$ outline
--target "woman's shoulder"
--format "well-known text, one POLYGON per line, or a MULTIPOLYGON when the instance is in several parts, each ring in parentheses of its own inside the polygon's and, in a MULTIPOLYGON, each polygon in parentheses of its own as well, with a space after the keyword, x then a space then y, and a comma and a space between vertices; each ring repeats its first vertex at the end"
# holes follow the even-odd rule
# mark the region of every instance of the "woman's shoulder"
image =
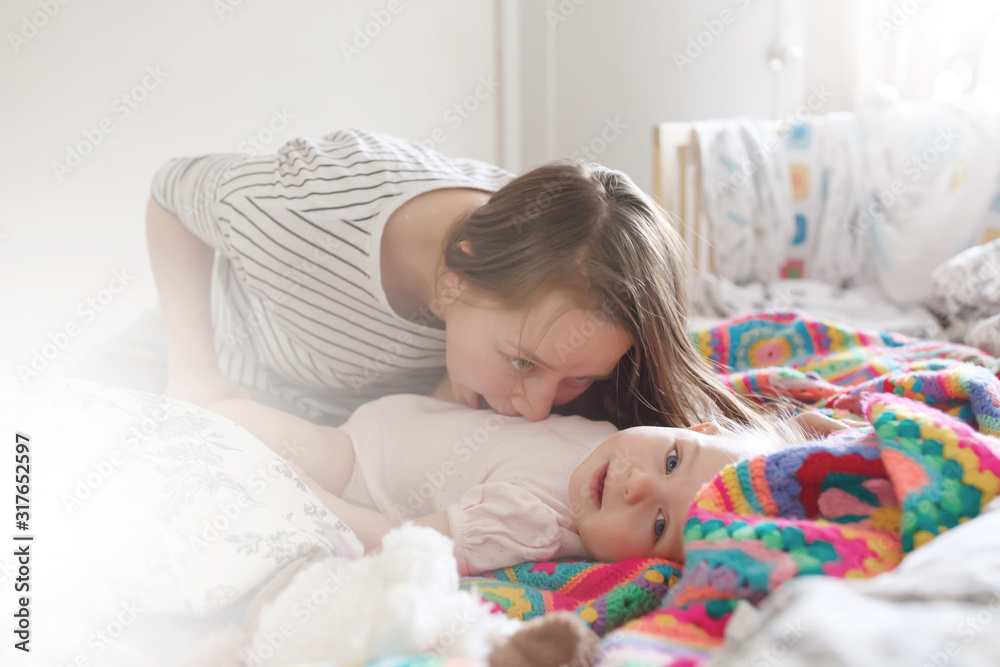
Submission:
POLYGON ((364 172, 363 165, 370 164, 369 171, 388 168, 401 174, 417 174, 422 171, 427 176, 458 182, 474 182, 482 189, 495 190, 513 178, 513 174, 486 161, 461 157, 449 157, 418 141, 414 141, 385 133, 354 128, 344 128, 319 137, 302 137, 290 140, 278 152, 284 159, 302 162, 308 165, 316 163, 324 164, 339 163, 346 167, 355 167, 364 172))

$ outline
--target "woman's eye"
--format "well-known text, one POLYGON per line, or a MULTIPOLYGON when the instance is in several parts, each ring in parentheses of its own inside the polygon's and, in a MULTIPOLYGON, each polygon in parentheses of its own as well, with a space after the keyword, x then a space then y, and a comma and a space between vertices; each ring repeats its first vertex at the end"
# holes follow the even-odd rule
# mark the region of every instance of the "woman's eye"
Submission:
POLYGON ((656 518, 654 522, 654 534, 656 538, 660 538, 664 532, 666 525, 666 521, 663 515, 662 511, 659 511, 656 518))
POLYGON ((679 459, 678 455, 676 451, 671 451, 666 458, 666 463, 665 467, 667 475, 675 469, 679 463, 679 459))
POLYGON ((522 371, 526 371, 531 369, 534 365, 532 362, 512 355, 508 355, 508 359, 515 369, 522 371))

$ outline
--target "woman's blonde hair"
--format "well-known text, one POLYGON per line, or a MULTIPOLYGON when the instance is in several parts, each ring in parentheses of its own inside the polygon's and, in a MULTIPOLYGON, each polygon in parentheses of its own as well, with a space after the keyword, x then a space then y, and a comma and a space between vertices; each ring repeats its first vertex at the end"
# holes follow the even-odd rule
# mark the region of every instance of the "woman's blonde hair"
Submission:
POLYGON ((464 276, 472 289, 511 309, 525 308, 553 290, 569 294, 575 306, 593 312, 630 334, 635 345, 620 361, 612 380, 595 383, 584 395, 561 410, 612 421, 621 429, 637 425, 685 426, 723 418, 752 426, 768 428, 773 421, 749 402, 728 390, 691 341, 687 328, 687 299, 684 244, 663 211, 624 174, 595 164, 560 161, 538 167, 509 182, 453 229, 443 250, 446 267, 464 276))

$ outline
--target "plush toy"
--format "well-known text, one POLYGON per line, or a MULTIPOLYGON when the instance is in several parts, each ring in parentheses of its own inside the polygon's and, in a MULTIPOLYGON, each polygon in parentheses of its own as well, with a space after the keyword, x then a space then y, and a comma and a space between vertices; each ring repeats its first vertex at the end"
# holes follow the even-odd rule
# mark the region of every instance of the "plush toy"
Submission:
POLYGON ((496 642, 489 660, 489 667, 588 667, 594 663, 600 639, 581 617, 568 611, 556 611, 532 619, 524 623, 517 632, 496 642))
POLYGON ((194 664, 252 667, 322 663, 361 663, 389 656, 429 654, 444 658, 461 658, 485 665, 495 642, 503 643, 522 623, 491 612, 492 606, 473 593, 459 590, 459 578, 450 540, 433 529, 407 524, 386 534, 381 550, 352 561, 341 558, 304 558, 290 564, 265 586, 248 608, 246 625, 242 630, 232 627, 216 635, 201 646, 194 664))

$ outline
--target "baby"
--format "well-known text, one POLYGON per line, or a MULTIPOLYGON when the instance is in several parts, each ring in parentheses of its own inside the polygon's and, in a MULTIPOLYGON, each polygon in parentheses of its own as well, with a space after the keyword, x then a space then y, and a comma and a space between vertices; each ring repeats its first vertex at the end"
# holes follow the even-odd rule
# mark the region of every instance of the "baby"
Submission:
MULTIPOLYGON (((364 404, 339 428, 320 426, 248 400, 231 400, 213 405, 211 409, 237 422, 285 458, 321 501, 357 534, 368 551, 379 547, 383 534, 407 520, 434 528, 453 539, 460 574, 469 575, 522 562, 574 557, 613 561, 636 557, 655 557, 683 562, 682 536, 685 516, 698 490, 727 465, 740 459, 777 448, 775 435, 748 431, 723 433, 714 423, 691 428, 637 427, 618 432, 610 423, 590 421, 578 416, 552 416, 538 423, 415 395, 394 395, 364 404)), ((785 428, 787 443, 805 440, 805 432, 823 433, 842 427, 816 414, 798 430, 785 428)))

